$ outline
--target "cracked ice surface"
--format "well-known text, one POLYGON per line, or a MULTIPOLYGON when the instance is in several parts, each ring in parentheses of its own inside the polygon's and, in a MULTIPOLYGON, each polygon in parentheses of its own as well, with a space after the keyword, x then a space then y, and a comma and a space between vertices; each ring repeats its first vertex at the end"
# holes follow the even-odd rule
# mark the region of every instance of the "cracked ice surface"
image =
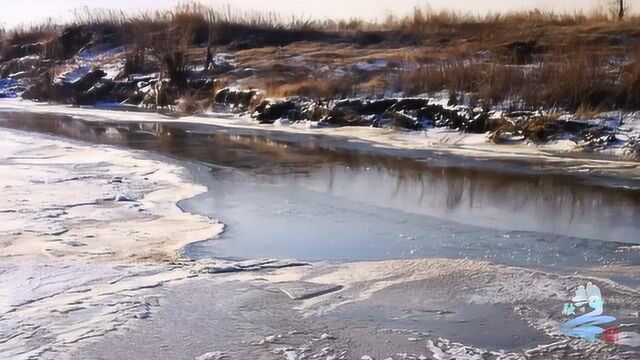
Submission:
POLYGON ((182 167, 147 158, 141 154, 108 147, 83 145, 25 133, 0 130, 0 162, 2 198, 0 205, 0 352, 7 359, 60 359, 77 343, 123 328, 130 320, 146 318, 159 303, 158 286, 194 276, 180 267, 161 264, 179 257, 178 250, 187 243, 209 239, 220 233, 223 225, 206 217, 183 213, 176 205, 177 201, 206 190, 185 181, 182 167))

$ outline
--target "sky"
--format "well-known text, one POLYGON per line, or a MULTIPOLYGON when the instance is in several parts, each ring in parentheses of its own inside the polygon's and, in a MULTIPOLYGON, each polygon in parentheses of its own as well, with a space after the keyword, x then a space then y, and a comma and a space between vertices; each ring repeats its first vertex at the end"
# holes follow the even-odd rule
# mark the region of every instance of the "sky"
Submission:
MULTIPOLYGON (((481 13, 492 11, 504 11, 537 8, 561 11, 572 11, 576 9, 588 10, 605 0, 449 0, 291 0, 201 0, 201 2, 221 6, 231 3, 234 8, 272 11, 288 15, 294 14, 300 16, 315 18, 347 18, 356 17, 368 19, 383 18, 390 14, 402 15, 416 6, 428 4, 431 8, 438 9, 444 8, 481 13)), ((87 6, 91 8, 116 8, 131 11, 168 7, 184 2, 183 0, 17 0, 0 0, 0 25, 9 28, 22 24, 32 24, 42 22, 48 18, 58 21, 73 19, 73 10, 87 6)))

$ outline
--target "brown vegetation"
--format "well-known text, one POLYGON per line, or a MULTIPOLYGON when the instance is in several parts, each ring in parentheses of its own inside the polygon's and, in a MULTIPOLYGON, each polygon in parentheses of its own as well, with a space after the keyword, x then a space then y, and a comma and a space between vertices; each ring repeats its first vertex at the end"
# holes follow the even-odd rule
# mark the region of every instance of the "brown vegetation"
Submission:
MULTIPOLYGON (((474 104, 487 107, 507 100, 513 108, 528 109, 557 107, 582 112, 619 108, 636 109, 640 108, 640 26, 640 18, 627 16, 622 22, 608 13, 559 13, 534 11, 499 14, 475 15, 418 8, 405 17, 390 17, 383 22, 314 20, 299 18, 285 19, 273 13, 241 12, 228 7, 214 8, 191 2, 171 10, 131 14, 115 11, 79 10, 73 25, 61 26, 52 23, 0 32, 0 56, 7 65, 14 58, 36 53, 54 61, 67 58, 82 47, 97 43, 128 46, 123 77, 136 73, 158 71, 175 86, 184 86, 190 75, 192 65, 203 62, 205 49, 209 43, 218 50, 233 53, 238 68, 252 69, 250 73, 211 71, 209 76, 229 82, 242 80, 245 87, 263 89, 266 96, 280 97, 303 96, 316 100, 351 97, 357 95, 377 98, 399 90, 406 95, 429 94, 445 90, 465 97, 474 104), (387 67, 364 71, 358 69, 357 64, 376 60, 386 60, 387 67)), ((176 97, 194 95, 186 90, 177 92, 176 97)))

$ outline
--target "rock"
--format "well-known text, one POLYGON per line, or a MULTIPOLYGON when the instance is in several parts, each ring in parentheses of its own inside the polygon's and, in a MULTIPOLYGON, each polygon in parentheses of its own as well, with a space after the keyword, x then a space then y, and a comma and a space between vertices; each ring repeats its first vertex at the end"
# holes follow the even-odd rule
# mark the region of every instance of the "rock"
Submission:
POLYGON ((529 117, 532 117, 536 115, 537 113, 538 112, 528 111, 513 111, 508 113, 504 115, 509 118, 529 117))
POLYGON ((302 105, 301 114, 304 119, 312 121, 317 122, 324 118, 328 116, 330 112, 323 102, 319 101, 320 102, 308 102, 302 105))
MULTIPOLYGON (((257 95, 257 91, 253 90, 232 90, 228 88, 225 88, 220 90, 215 94, 214 99, 216 103, 228 105, 245 108, 248 108, 256 95, 257 95)), ((263 107, 261 111, 265 110, 263 107)))
POLYGON ((37 84, 29 87, 21 94, 21 97, 26 100, 30 100, 37 101, 43 100, 45 96, 45 93, 44 93, 41 85, 37 84))
POLYGON ((374 124, 376 118, 365 118, 362 114, 362 110, 364 103, 360 100, 344 100, 334 103, 332 108, 328 111, 328 115, 321 119, 319 123, 323 125, 342 126, 370 126, 374 124))
POLYGON ((370 101, 364 102, 358 99, 351 99, 349 100, 345 100, 339 101, 333 104, 332 111, 349 112, 361 115, 379 115, 385 112, 398 102, 396 99, 387 99, 370 101))
POLYGON ((360 115, 372 115, 383 114, 399 101, 395 99, 385 99, 379 100, 371 101, 364 103, 360 110, 360 115))
POLYGON ((213 87, 214 83, 214 80, 209 78, 198 78, 194 79, 187 79, 186 83, 185 85, 186 89, 194 91, 208 91, 210 92, 213 87))
POLYGON ((299 112, 298 107, 296 103, 292 101, 286 101, 278 103, 263 102, 256 108, 256 112, 255 117, 260 123, 272 123, 276 120, 282 118, 288 118, 291 120, 295 120, 296 114, 294 113, 299 112))
POLYGON ((593 127, 593 125, 584 122, 569 120, 559 120, 545 116, 534 117, 536 118, 527 119, 522 128, 522 133, 525 139, 535 142, 545 142, 557 135, 562 134, 571 134, 576 135, 584 132, 593 127))
POLYGON ((465 123, 464 131, 472 133, 482 134, 488 131, 488 126, 487 121, 490 116, 486 113, 482 113, 475 116, 471 119, 465 123))
POLYGON ((417 98, 406 98, 400 100, 388 110, 395 111, 413 111, 421 109, 427 106, 429 102, 429 99, 417 98))
POLYGON ((582 131, 580 135, 584 138, 585 146, 589 148, 594 149, 602 148, 606 146, 614 143, 618 140, 614 133, 608 129, 604 127, 594 127, 582 131))
POLYGON ((236 92, 235 101, 234 100, 234 105, 243 107, 248 108, 253 100, 257 95, 257 91, 253 90, 246 90, 244 91, 236 92))
POLYGON ((341 100, 333 103, 332 110, 336 110, 354 111, 360 113, 361 109, 363 105, 363 101, 358 99, 348 99, 346 100, 341 100))
POLYGON ((579 121, 571 120, 566 120, 564 121, 558 121, 557 124, 562 127, 562 131, 564 131, 572 133, 576 133, 586 131, 594 127, 593 126, 593 125, 588 123, 579 121))
POLYGON ((385 115, 390 119, 388 123, 391 126, 395 128, 403 129, 416 130, 420 130, 424 128, 423 124, 418 120, 407 115, 403 113, 397 112, 389 112, 385 115))
MULTIPOLYGON (((127 81, 125 82, 115 82, 111 91, 105 99, 105 100, 109 101, 118 102, 123 102, 129 99, 134 98, 138 95, 138 85, 136 81, 127 81)), ((140 94, 139 98, 138 103, 142 100, 140 94)))
POLYGON ((134 198, 129 195, 125 194, 119 194, 115 196, 114 201, 119 202, 134 202, 135 200, 134 198))
POLYGON ((90 72, 85 75, 71 84, 74 90, 79 92, 83 92, 88 90, 95 86, 102 78, 106 76, 105 72, 99 69, 90 72))
POLYGON ((464 111, 460 111, 456 109, 450 109, 443 106, 433 104, 435 105, 429 105, 421 109, 417 113, 417 118, 421 120, 433 121, 437 127, 448 127, 454 129, 465 130, 465 125, 470 118, 470 116, 465 116, 464 111))
POLYGON ((321 125, 344 126, 372 126, 375 121, 375 117, 364 117, 358 114, 352 113, 347 113, 333 112, 330 115, 320 120, 319 123, 321 125))
POLYGON ((43 74, 48 72, 53 63, 51 60, 43 59, 39 57, 28 57, 26 58, 22 58, 10 60, 5 62, 0 65, 0 77, 7 78, 14 74, 22 72, 31 72, 35 74, 43 74))
POLYGON ((71 103, 75 102, 77 93, 69 86, 49 83, 45 78, 44 80, 27 88, 20 96, 24 99, 38 101, 49 101, 63 103, 71 103))
POLYGON ((80 93, 76 96, 75 105, 95 105, 96 102, 109 99, 115 86, 115 82, 109 81, 107 82, 101 82, 96 84, 91 88, 85 92, 80 93))
MULTIPOLYGON (((335 102, 330 110, 325 110, 326 115, 320 120, 321 124, 337 126, 383 126, 388 125, 393 127, 417 130, 424 128, 424 109, 422 114, 415 113, 416 116, 410 116, 403 111, 395 109, 407 109, 415 112, 416 108, 425 109, 428 99, 404 99, 399 101, 396 99, 386 99, 370 101, 364 101, 357 99, 349 99, 335 102)), ((437 108, 441 111, 442 107, 437 108)))
POLYGON ((228 88, 224 88, 220 90, 214 95, 214 101, 217 103, 222 104, 226 104, 227 95, 232 91, 228 88))

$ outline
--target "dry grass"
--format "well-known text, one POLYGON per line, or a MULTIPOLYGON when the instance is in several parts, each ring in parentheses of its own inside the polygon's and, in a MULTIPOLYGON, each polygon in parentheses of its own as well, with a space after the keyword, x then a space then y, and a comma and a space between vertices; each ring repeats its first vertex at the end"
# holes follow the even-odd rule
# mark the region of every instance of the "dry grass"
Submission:
POLYGON ((539 142, 543 142, 548 139, 552 132, 553 123, 558 120, 558 115, 545 115, 532 120, 525 123, 523 128, 522 133, 525 139, 538 143, 539 142))
POLYGON ((227 44, 236 40, 240 40, 247 35, 260 35, 276 42, 278 37, 283 37, 285 42, 293 35, 301 39, 306 35, 313 37, 314 32, 323 28, 320 22, 306 20, 300 17, 296 17, 284 19, 275 13, 250 11, 238 11, 229 6, 221 7, 214 7, 195 2, 190 2, 179 5, 169 10, 143 12, 132 14, 116 10, 108 10, 98 11, 88 8, 79 9, 75 14, 75 23, 83 25, 93 26, 98 25, 116 27, 126 39, 131 39, 136 34, 146 34, 150 37, 157 36, 164 32, 170 33, 175 38, 185 39, 189 45, 198 45, 209 42, 213 44, 227 44))
MULTIPOLYGON (((193 49, 210 43, 223 51, 234 52, 239 67, 256 69, 258 81, 249 85, 261 87, 268 96, 286 97, 300 95, 315 99, 339 98, 360 95, 379 97, 387 95, 388 89, 403 91, 407 95, 448 91, 453 94, 468 94, 479 104, 488 106, 508 100, 516 108, 561 107, 587 114, 592 111, 616 108, 640 108, 640 29, 640 17, 628 17, 623 21, 615 21, 608 12, 580 13, 557 13, 538 10, 500 14, 475 15, 449 11, 435 11, 427 7, 417 8, 404 17, 390 17, 377 23, 354 19, 345 21, 315 20, 300 17, 284 18, 274 13, 238 11, 230 7, 213 7, 197 3, 186 3, 169 10, 133 13, 118 11, 97 11, 87 8, 77 10, 74 23, 98 37, 128 46, 124 75, 146 71, 152 62, 155 69, 161 67, 165 77, 179 84, 187 77, 189 59, 202 58, 202 52, 193 49), (330 71, 352 67, 357 62, 384 58, 390 65, 386 68, 355 76, 323 74, 294 64, 290 59, 303 55, 315 70, 328 65, 330 71), (610 64, 607 59, 615 55, 625 58, 621 63, 610 64)), ((39 26, 19 28, 0 33, 0 56, 7 60, 16 51, 14 47, 42 42, 41 54, 56 60, 60 52, 54 40, 64 27, 47 22, 39 26)))
POLYGON ((451 93, 469 93, 475 99, 487 105, 492 105, 507 100, 513 105, 523 108, 563 108, 584 113, 589 110, 601 110, 617 108, 637 108, 640 104, 638 97, 640 93, 640 59, 626 66, 612 66, 606 62, 606 57, 584 52, 573 54, 569 58, 548 56, 544 61, 526 66, 519 66, 496 62, 459 60, 437 65, 421 66, 400 72, 397 88, 409 95, 431 93, 447 90, 451 93))
POLYGON ((358 81, 350 77, 330 78, 319 76, 310 76, 308 77, 295 81, 290 81, 279 79, 267 79, 264 89, 266 95, 270 97, 280 97, 303 96, 317 100, 339 98, 345 98, 353 96, 358 92, 358 81))
POLYGON ((7 31, 3 30, 4 35, 3 40, 7 45, 30 44, 50 39, 50 38, 58 33, 62 27, 61 25, 54 23, 50 18, 44 22, 40 24, 29 26, 19 26, 7 31))
POLYGON ((528 72, 522 68, 509 65, 483 62, 471 62, 461 60, 439 65, 424 66, 402 71, 399 77, 398 89, 409 95, 438 92, 444 90, 454 93, 470 93, 483 100, 493 103, 509 99, 513 99, 522 94, 522 90, 530 76, 528 72))
POLYGON ((211 107, 213 102, 212 99, 200 99, 193 95, 185 95, 180 97, 177 102, 176 111, 182 114, 190 115, 203 113, 211 107))
MULTIPOLYGON (((513 35, 520 37, 522 32, 529 32, 543 28, 589 28, 593 30, 617 30, 635 28, 640 22, 640 17, 627 17, 625 21, 614 21, 611 15, 605 11, 586 13, 560 13, 537 10, 479 15, 443 10, 435 11, 427 7, 416 7, 410 14, 400 17, 391 16, 381 22, 370 22, 359 19, 345 21, 319 20, 302 17, 284 17, 272 12, 240 11, 228 6, 212 6, 197 2, 187 2, 169 10, 140 12, 132 14, 116 10, 96 10, 86 7, 75 11, 75 24, 90 26, 106 26, 116 29, 126 42, 143 34, 153 36, 163 32, 180 33, 180 38, 188 38, 192 45, 208 42, 223 45, 252 38, 259 38, 263 45, 270 44, 280 45, 298 41, 317 41, 342 39, 346 37, 357 43, 406 40, 421 42, 430 41, 445 42, 455 38, 473 38, 478 41, 499 42, 513 35)), ((59 30, 59 26, 50 22, 37 26, 13 30, 8 36, 15 42, 36 42, 40 35, 59 30)))

